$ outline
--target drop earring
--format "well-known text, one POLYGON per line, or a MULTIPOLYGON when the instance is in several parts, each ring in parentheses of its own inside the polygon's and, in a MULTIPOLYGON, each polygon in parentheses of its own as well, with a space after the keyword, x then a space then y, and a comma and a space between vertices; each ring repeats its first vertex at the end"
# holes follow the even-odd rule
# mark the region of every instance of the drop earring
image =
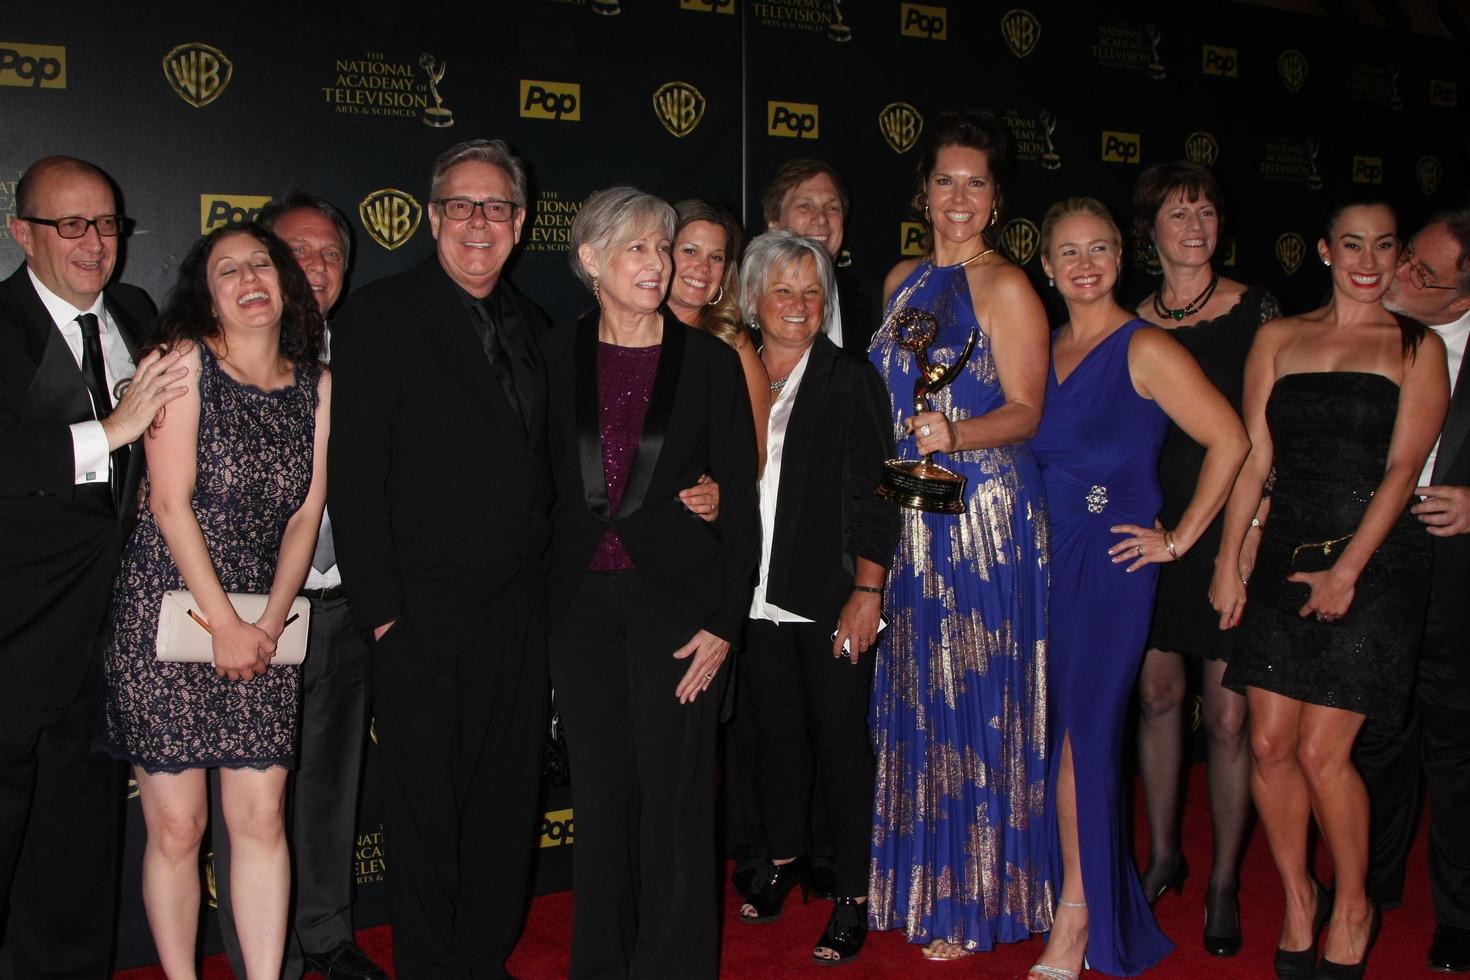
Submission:
POLYGON ((1055 279, 1052 277, 1048 277, 1048 286, 1054 289, 1055 285, 1055 279))
POLYGON ((600 285, 597 276, 592 276, 592 290, 596 304, 601 308, 600 293, 600 285))

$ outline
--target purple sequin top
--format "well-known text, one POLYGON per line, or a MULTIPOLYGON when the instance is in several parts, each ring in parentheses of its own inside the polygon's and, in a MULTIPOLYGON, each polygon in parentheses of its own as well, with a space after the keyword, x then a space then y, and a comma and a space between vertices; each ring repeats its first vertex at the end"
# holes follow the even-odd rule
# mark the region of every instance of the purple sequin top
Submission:
MULTIPOLYGON (((600 431, 603 450, 603 464, 610 514, 617 514, 635 456, 652 389, 661 347, 630 348, 599 342, 597 368, 600 409, 600 431)), ((630 570, 635 566, 615 530, 609 529, 601 539, 588 566, 592 571, 615 571, 630 570)))

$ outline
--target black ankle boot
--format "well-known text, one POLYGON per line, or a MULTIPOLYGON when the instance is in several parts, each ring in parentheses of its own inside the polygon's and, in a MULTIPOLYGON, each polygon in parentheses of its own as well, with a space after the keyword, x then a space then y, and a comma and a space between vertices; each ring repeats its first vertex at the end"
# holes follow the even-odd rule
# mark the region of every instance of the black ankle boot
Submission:
POLYGON ((836 958, 819 957, 814 948, 812 959, 815 964, 826 966, 839 965, 849 962, 857 957, 865 941, 868 930, 866 903, 850 897, 839 897, 834 900, 834 908, 823 934, 815 947, 829 949, 838 954, 836 958))
POLYGON ((808 899, 810 885, 809 862, 804 856, 781 865, 768 861, 756 871, 744 901, 755 909, 755 915, 740 914, 740 921, 749 924, 765 923, 776 920, 780 917, 785 898, 794 885, 801 884, 803 904, 808 899))

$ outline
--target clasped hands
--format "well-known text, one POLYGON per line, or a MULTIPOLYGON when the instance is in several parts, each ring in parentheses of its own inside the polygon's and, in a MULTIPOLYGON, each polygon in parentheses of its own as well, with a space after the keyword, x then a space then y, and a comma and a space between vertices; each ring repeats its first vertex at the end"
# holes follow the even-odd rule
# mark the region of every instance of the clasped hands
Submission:
POLYGON ((231 617, 231 621, 211 627, 214 670, 221 676, 233 681, 248 680, 266 673, 276 649, 276 641, 284 627, 284 623, 262 619, 252 625, 235 617, 231 617))

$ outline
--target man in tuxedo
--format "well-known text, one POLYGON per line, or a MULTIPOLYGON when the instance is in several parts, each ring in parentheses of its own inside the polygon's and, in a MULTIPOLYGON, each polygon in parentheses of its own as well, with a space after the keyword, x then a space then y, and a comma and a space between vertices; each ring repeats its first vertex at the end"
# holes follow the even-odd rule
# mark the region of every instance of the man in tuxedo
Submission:
MULTIPOLYGON (((312 604, 308 656, 302 667, 302 714, 297 767, 290 779, 288 824, 293 862, 293 906, 283 976, 294 980, 310 969, 329 980, 387 980, 387 974, 355 943, 352 916, 354 889, 353 857, 363 757, 367 738, 370 666, 367 643, 353 625, 336 559, 331 514, 323 516, 317 547, 302 592, 312 604)), ((257 219, 286 243, 305 273, 323 318, 329 318, 341 295, 350 259, 351 231, 340 210, 318 195, 297 191, 267 206, 257 219)), ((217 793, 212 806, 214 861, 219 897, 219 928, 236 976, 245 976, 228 885, 230 848, 217 793)), ((323 353, 330 360, 331 323, 323 353)))
POLYGON ((1438 216, 1416 234, 1405 249, 1384 303, 1390 310, 1420 320, 1445 340, 1453 396, 1441 436, 1426 464, 1412 510, 1432 537, 1433 561, 1431 592, 1412 702, 1403 726, 1395 731, 1371 720, 1364 727, 1355 754, 1370 794, 1372 819, 1368 892, 1381 906, 1393 908, 1401 901, 1407 855, 1416 825, 1420 770, 1427 776, 1430 811, 1429 865, 1437 925, 1428 957, 1429 968, 1443 972, 1470 972, 1470 736, 1470 558, 1470 376, 1465 355, 1470 328, 1470 208, 1438 216))
POLYGON ((96 648, 124 535, 133 513, 143 451, 134 444, 165 404, 185 392, 178 356, 152 354, 133 365, 154 311, 145 293, 131 286, 110 284, 122 221, 109 178, 89 162, 67 157, 46 157, 29 166, 18 183, 10 233, 25 255, 25 264, 0 284, 0 677, 0 923, 15 980, 44 977, 108 977, 112 950, 120 769, 90 750, 91 726, 96 705, 96 648))
POLYGON ((372 685, 381 764, 387 872, 397 974, 403 980, 502 977, 520 931, 525 906, 547 698, 544 591, 550 485, 545 443, 545 371, 536 336, 548 327, 545 316, 501 275, 525 224, 525 168, 502 141, 473 140, 451 147, 434 162, 428 208, 436 253, 421 266, 360 288, 346 303, 333 331, 333 432, 329 457, 329 506, 344 588, 356 623, 371 636, 372 685))
POLYGON ((836 169, 823 161, 811 159, 794 159, 781 167, 763 193, 762 202, 767 230, 786 230, 821 243, 833 261, 838 303, 826 332, 829 339, 840 347, 865 358, 876 325, 871 298, 849 269, 838 264, 850 207, 850 196, 845 181, 836 169))

